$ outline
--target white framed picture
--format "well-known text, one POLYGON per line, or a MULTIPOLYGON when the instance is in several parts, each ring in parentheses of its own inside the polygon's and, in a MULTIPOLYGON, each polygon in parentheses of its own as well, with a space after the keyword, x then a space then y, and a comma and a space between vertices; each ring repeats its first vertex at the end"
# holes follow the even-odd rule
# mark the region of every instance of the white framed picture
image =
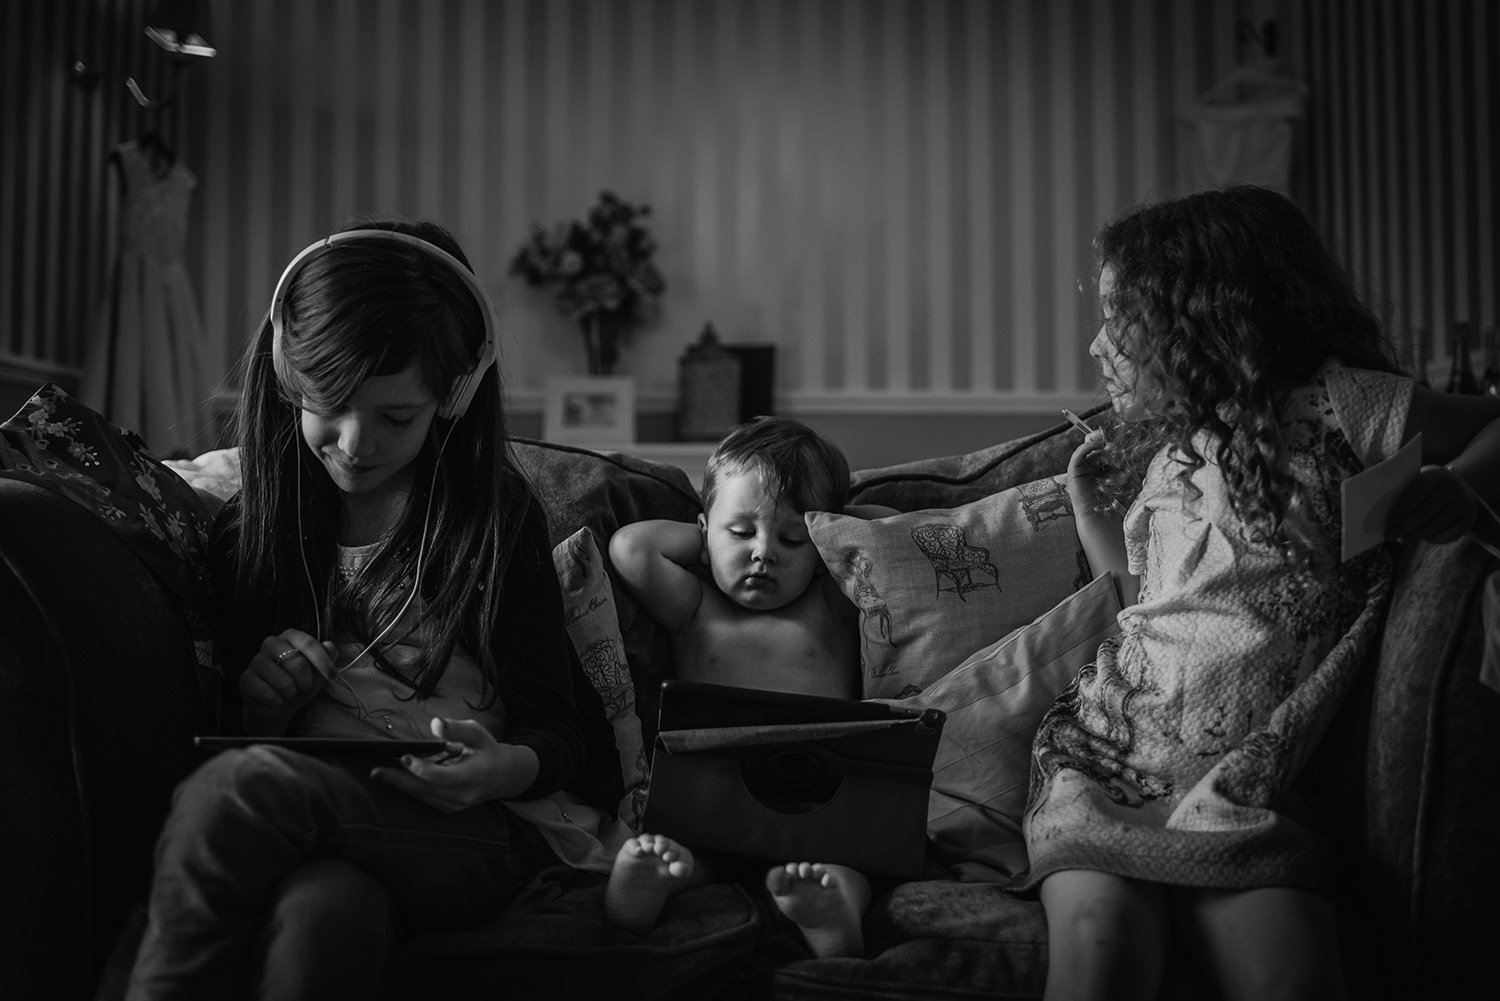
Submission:
POLYGON ((550 376, 545 383, 543 438, 555 442, 588 445, 612 445, 633 444, 635 436, 635 382, 632 376, 550 376))

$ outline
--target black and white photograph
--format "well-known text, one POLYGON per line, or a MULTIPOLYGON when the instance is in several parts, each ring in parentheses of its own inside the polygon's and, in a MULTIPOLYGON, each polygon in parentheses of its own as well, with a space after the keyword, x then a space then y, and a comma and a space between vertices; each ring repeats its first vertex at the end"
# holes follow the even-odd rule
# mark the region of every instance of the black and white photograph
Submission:
POLYGON ((1393 1001, 1471 996, 1492 980, 1500 904, 1500 0, 0 0, 0 1000, 594 998, 645 1001, 1393 1001))
POLYGON ((628 377, 616 376, 577 377, 554 376, 547 379, 543 434, 548 440, 581 444, 622 445, 633 443, 635 435, 634 381, 628 377))

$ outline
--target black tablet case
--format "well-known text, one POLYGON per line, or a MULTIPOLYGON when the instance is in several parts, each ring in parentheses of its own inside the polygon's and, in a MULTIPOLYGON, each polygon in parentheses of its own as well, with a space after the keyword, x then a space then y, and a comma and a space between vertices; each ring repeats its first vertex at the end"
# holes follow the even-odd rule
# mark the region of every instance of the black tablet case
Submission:
POLYGON ((667 835, 696 850, 709 850, 777 862, 837 862, 863 871, 911 879, 922 871, 932 765, 945 718, 941 710, 912 711, 874 703, 670 680, 663 683, 643 831, 667 835))

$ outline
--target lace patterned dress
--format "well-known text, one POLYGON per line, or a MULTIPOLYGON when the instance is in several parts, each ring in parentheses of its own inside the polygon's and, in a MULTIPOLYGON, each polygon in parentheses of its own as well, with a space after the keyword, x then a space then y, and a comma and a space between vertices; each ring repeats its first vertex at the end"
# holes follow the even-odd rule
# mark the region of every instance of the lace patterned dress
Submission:
POLYGON ((1178 480, 1179 465, 1164 453, 1154 459, 1124 525, 1131 572, 1141 575, 1140 601, 1119 613, 1121 635, 1102 644, 1096 659, 1046 713, 1034 741, 1030 791, 1023 826, 1031 866, 1009 885, 1018 892, 1031 893, 1048 874, 1067 869, 1099 870, 1148 881, 1201 887, 1242 888, 1276 885, 1321 889, 1329 876, 1329 850, 1298 805, 1296 779, 1373 648, 1390 588, 1390 558, 1382 546, 1340 563, 1341 481, 1399 450, 1413 385, 1404 377, 1353 369, 1329 362, 1292 398, 1283 427, 1295 475, 1311 492, 1307 512, 1316 546, 1310 570, 1290 569, 1276 553, 1243 539, 1218 469, 1211 462, 1192 474, 1198 497, 1178 480))

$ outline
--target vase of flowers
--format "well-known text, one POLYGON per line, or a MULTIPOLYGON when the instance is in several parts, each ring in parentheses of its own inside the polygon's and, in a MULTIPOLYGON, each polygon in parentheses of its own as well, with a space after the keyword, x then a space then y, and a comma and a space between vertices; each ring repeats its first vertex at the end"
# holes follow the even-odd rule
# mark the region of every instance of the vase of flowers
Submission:
POLYGON ((590 375, 611 375, 622 343, 654 314, 666 284, 654 261, 656 243, 641 221, 651 211, 647 205, 631 204, 606 189, 583 219, 557 223, 550 230, 534 224, 531 234, 510 263, 509 272, 535 287, 550 290, 560 313, 578 325, 584 341, 590 375))

